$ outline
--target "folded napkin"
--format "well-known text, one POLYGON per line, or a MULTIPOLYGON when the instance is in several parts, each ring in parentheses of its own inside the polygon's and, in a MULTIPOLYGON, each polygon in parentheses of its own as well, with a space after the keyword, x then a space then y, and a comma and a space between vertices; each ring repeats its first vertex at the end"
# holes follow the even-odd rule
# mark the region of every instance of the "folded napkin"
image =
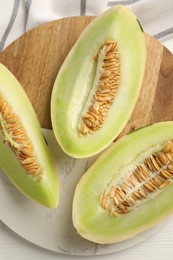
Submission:
POLYGON ((173 0, 123 0, 119 1, 93 0, 27 0, 0 0, 0 51, 1 51, 14 40, 25 32, 43 23, 64 17, 84 15, 97 15, 114 5, 121 4, 126 6, 134 12, 140 21, 145 31, 156 37, 162 42, 169 38, 173 37, 173 0))

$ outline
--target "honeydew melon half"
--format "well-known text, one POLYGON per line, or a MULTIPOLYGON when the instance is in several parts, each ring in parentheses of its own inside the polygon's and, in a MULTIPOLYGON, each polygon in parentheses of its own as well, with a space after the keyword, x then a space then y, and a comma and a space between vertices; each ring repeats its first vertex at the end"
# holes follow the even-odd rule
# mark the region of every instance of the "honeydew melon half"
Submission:
POLYGON ((29 198, 46 207, 57 207, 59 198, 59 187, 56 168, 42 133, 40 125, 34 110, 24 90, 18 81, 4 65, 0 64, 0 166, 15 186, 24 194, 29 198))
POLYGON ((120 132, 126 124, 131 114, 139 94, 144 73, 146 55, 145 38, 144 33, 135 15, 125 7, 121 6, 115 6, 110 9, 93 20, 83 32, 71 50, 63 64, 58 74, 54 84, 51 100, 51 116, 53 128, 56 138, 63 150, 71 156, 77 158, 88 157, 98 153, 108 146, 120 132))
POLYGON ((128 239, 150 228, 159 223, 173 213, 173 205, 172 201, 173 195, 173 122, 163 122, 148 126, 129 134, 119 140, 105 151, 82 177, 77 185, 74 196, 73 203, 73 224, 79 234, 83 237, 94 242, 103 244, 108 243, 113 243, 128 239))

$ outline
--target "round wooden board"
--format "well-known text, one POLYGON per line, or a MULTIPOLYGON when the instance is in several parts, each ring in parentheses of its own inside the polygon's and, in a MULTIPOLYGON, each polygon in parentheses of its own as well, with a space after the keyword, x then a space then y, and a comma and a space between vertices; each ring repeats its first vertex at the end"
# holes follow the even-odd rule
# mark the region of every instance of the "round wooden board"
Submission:
MULTIPOLYGON (((26 91, 34 107, 43 128, 51 128, 50 109, 50 101, 52 89, 56 76, 65 58, 79 36, 84 29, 94 17, 72 17, 54 21, 43 25, 28 32, 14 42, 0 54, 0 62, 8 67, 20 82, 23 87, 26 91)), ((138 128, 161 121, 173 120, 173 55, 162 45, 154 38, 147 34, 145 34, 146 38, 147 54, 147 58, 146 69, 141 92, 132 115, 128 123, 120 135, 120 136, 138 128)))

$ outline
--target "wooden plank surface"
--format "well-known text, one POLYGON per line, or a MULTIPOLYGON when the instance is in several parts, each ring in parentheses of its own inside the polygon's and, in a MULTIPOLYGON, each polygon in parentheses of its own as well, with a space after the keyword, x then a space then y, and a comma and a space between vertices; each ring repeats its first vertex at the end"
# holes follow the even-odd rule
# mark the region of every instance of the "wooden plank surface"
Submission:
MULTIPOLYGON (((47 128, 51 128, 50 111, 50 100, 53 84, 56 76, 66 56, 80 34, 93 18, 94 17, 72 17, 51 22, 43 25, 27 33, 18 39, 7 48, 0 54, 0 62, 7 66, 18 79, 26 91, 35 109, 40 121, 42 127, 47 128)), ((173 102, 171 102, 173 95, 173 55, 160 43, 155 39, 149 35, 145 34, 146 38, 147 54, 147 61, 145 75, 140 95, 132 115, 128 123, 120 135, 120 136, 134 129, 150 124, 161 121, 169 120, 173 120, 173 102)))

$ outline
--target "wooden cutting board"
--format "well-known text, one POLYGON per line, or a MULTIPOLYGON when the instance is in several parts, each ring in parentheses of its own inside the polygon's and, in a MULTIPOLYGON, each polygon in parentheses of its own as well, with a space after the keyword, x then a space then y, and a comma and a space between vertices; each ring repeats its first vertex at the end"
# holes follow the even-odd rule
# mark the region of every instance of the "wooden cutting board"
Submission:
MULTIPOLYGON (((0 62, 7 66, 18 79, 27 93, 32 103, 39 118, 42 127, 47 128, 51 128, 50 111, 50 100, 52 88, 57 74, 65 58, 80 34, 94 17, 72 17, 51 22, 38 27, 28 32, 14 42, 0 54, 0 62)), ((145 33, 146 38, 147 54, 147 58, 146 69, 141 92, 132 115, 121 135, 140 127, 157 122, 162 121, 173 120, 173 55, 160 43, 156 39, 145 33)))

